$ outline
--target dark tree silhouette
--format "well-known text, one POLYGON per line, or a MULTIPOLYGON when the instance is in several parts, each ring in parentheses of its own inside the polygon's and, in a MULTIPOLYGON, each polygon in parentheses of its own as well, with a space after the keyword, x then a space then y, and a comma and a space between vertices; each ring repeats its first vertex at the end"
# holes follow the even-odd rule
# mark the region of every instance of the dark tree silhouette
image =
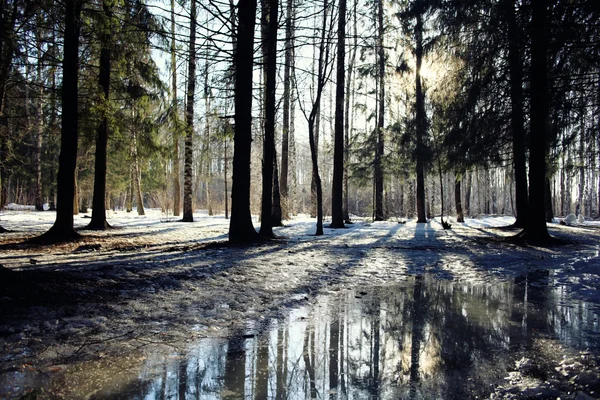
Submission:
POLYGON ((285 35, 285 49, 284 76, 283 111, 282 144, 280 178, 280 189, 282 208, 282 219, 289 219, 289 187, 288 183, 289 167, 290 122, 291 79, 291 71, 293 48, 293 20, 294 0, 287 0, 286 10, 285 35))
POLYGON ((267 28, 263 40, 266 58, 266 65, 265 118, 263 152, 262 197, 260 237, 269 238, 274 238, 273 227, 273 220, 271 217, 273 201, 273 168, 275 160, 274 154, 275 144, 275 123, 276 103, 275 99, 276 81, 276 62, 277 26, 278 0, 263 0, 263 14, 268 15, 267 28))
POLYGON ((62 107, 61 147, 59 159, 59 168, 57 176, 57 213, 54 225, 47 232, 32 241, 42 243, 49 243, 75 240, 81 236, 74 230, 73 207, 73 201, 75 194, 75 172, 77 160, 78 138, 78 90, 80 19, 82 6, 82 0, 65 0, 65 24, 63 53, 63 86, 61 95, 62 107))
POLYGON ((378 109, 375 153, 374 166, 374 184, 375 196, 374 221, 382 221, 385 219, 383 203, 384 191, 384 170, 383 166, 384 148, 384 132, 385 100, 385 64, 384 33, 384 15, 383 0, 378 0, 377 23, 378 34, 377 41, 377 58, 378 70, 377 74, 378 84, 378 109))
POLYGON ((426 125, 425 102, 422 86, 421 69, 423 54, 423 22, 422 18, 423 8, 421 0, 417 0, 415 7, 416 26, 415 27, 415 38, 416 44, 415 48, 416 64, 416 72, 415 76, 416 82, 416 168, 417 188, 416 192, 417 214, 417 223, 426 223, 425 206, 424 159, 424 138, 426 134, 426 125))
POLYGON ((529 165, 529 212, 526 225, 522 234, 526 239, 535 240, 547 240, 549 236, 546 223, 545 205, 546 181, 546 152, 548 111, 547 86, 547 57, 548 47, 547 2, 543 0, 532 0, 531 36, 531 98, 530 133, 529 150, 530 154, 529 165))
POLYGON ((94 188, 92 204, 92 217, 87 229, 98 230, 104 230, 110 227, 106 219, 106 183, 107 161, 107 148, 109 131, 108 120, 108 108, 110 84, 111 60, 111 52, 109 47, 111 31, 110 29, 111 7, 108 2, 104 0, 102 7, 108 23, 100 33, 101 46, 98 84, 102 89, 103 115, 97 129, 94 178, 94 188))
POLYGON ((257 239, 258 235, 253 226, 250 210, 250 177, 252 102, 252 82, 254 35, 257 1, 253 0, 240 0, 238 4, 238 25, 236 45, 234 58, 235 76, 235 123, 231 215, 229 231, 229 241, 235 243, 252 241, 257 239))
POLYGON ((185 222, 193 222, 193 156, 194 104, 195 91, 196 81, 195 77, 196 65, 196 52, 195 48, 196 30, 196 19, 197 15, 196 6, 196 0, 191 0, 190 28, 189 55, 186 118, 186 124, 184 172, 183 220, 185 222))
POLYGON ((345 39, 346 17, 346 0, 339 0, 338 30, 337 65, 336 76, 336 92, 335 115, 334 142, 334 159, 333 170, 332 193, 332 221, 330 225, 331 228, 344 228, 343 197, 344 157, 344 97, 345 75, 345 39))
POLYGON ((524 227, 526 223, 528 201, 527 192, 527 178, 525 148, 525 136, 523 108, 523 67, 521 59, 522 53, 520 46, 521 37, 520 32, 520 28, 516 21, 514 0, 505 0, 504 4, 508 33, 508 61, 510 73, 511 122, 513 149, 515 184, 515 192, 516 218, 514 225, 520 227, 524 227))
POLYGON ((171 0, 171 58, 172 80, 172 113, 174 125, 173 140, 173 216, 179 216, 181 209, 181 190, 180 173, 179 150, 179 126, 179 119, 177 99, 177 79, 176 56, 175 20, 175 1, 171 0))

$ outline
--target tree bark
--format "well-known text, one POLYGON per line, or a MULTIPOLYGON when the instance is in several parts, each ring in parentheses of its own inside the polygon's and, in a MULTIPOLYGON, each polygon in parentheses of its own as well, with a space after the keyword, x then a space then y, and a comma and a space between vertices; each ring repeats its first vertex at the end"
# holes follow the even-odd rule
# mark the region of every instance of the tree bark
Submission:
POLYGON ((63 84, 61 97, 62 105, 61 148, 59 158, 59 168, 57 176, 57 213, 55 223, 49 230, 34 241, 46 243, 76 240, 80 235, 74 230, 73 205, 75 194, 75 173, 77 161, 78 139, 78 87, 80 20, 82 4, 81 0, 65 0, 65 24, 63 52, 63 84))
POLYGON ((273 182, 272 205, 272 209, 271 214, 272 224, 274 227, 278 227, 283 226, 282 217, 282 208, 280 187, 277 154, 275 149, 273 155, 273 182))
POLYGON ((514 0, 506 0, 505 5, 505 17, 507 21, 509 46, 508 53, 510 75, 511 119, 511 124, 513 148, 515 183, 515 192, 516 220, 513 226, 522 227, 526 226, 527 210, 528 204, 525 138, 524 119, 523 111, 524 107, 523 102, 523 72, 520 29, 517 24, 515 13, 515 8, 514 0))
POLYGON ((132 168, 130 168, 129 175, 129 182, 126 193, 126 199, 125 203, 126 211, 127 213, 132 212, 133 208, 133 181, 132 168))
POLYGON ((471 206, 470 202, 472 187, 472 174, 469 172, 467 172, 468 176, 465 193, 465 212, 468 217, 471 213, 471 206))
POLYGON ((585 158, 585 131, 586 129, 584 112, 582 110, 580 118, 581 120, 581 131, 579 137, 579 172, 578 196, 577 203, 578 212, 577 214, 581 215, 585 215, 585 171, 586 167, 585 158))
MULTIPOLYGON (((108 122, 109 95, 110 85, 111 55, 109 46, 110 40, 110 22, 109 25, 102 34, 101 39, 101 44, 99 76, 99 85, 102 90, 101 102, 103 115, 97 129, 95 161, 94 190, 92 204, 92 214, 90 223, 86 228, 94 230, 104 230, 110 227, 106 220, 106 184, 107 162, 107 149, 109 129, 108 122)), ((110 20, 112 12, 111 7, 108 2, 105 0, 103 2, 104 17, 110 20)))
POLYGON ((204 69, 204 89, 205 111, 205 127, 201 163, 205 163, 205 169, 204 174, 205 180, 206 206, 208 211, 208 215, 212 217, 213 213, 211 194, 212 166, 210 149, 211 145, 211 132, 210 128, 211 116, 210 90, 208 80, 208 52, 206 55, 204 69))
POLYGON ((339 0, 338 34, 336 82, 335 125, 334 134, 334 156, 333 171, 332 194, 332 221, 329 228, 344 228, 343 197, 344 157, 344 97, 345 75, 345 51, 346 7, 346 0, 339 0))
POLYGON ((181 209, 181 190, 179 152, 179 120, 177 96, 177 79, 176 56, 175 25, 175 1, 171 0, 171 56, 172 90, 172 112, 174 124, 173 143, 173 212, 173 216, 179 216, 181 209))
POLYGON ((378 92, 378 107, 377 138, 374 167, 375 207, 374 221, 382 221, 385 219, 383 203, 384 181, 383 163, 384 149, 384 134, 383 130, 384 126, 385 104, 385 51, 383 45, 384 37, 383 14, 383 0, 378 0, 378 11, 377 15, 378 33, 378 42, 377 46, 378 54, 378 75, 377 73, 379 91, 378 92))
POLYGON ((552 195, 550 179, 546 177, 545 190, 545 212, 546 222, 550 223, 554 220, 554 215, 552 203, 552 195))
MULTIPOLYGON (((4 113, 6 98, 6 88, 8 77, 12 68, 15 46, 15 28, 18 3, 13 1, 12 7, 4 7, 10 4, 2 0, 0 3, 0 34, 2 35, 0 42, 0 161, 0 195, 0 209, 3 209, 8 203, 8 172, 5 164, 8 157, 8 123, 4 113)), ((0 232, 4 232, 4 229, 0 227, 0 232)))
POLYGON ((350 105, 355 93, 355 88, 353 76, 356 54, 358 46, 357 21, 357 0, 355 0, 353 8, 353 44, 350 58, 350 62, 348 66, 348 78, 346 82, 345 110, 344 113, 344 175, 343 198, 343 214, 345 223, 351 223, 349 212, 349 171, 350 137, 353 124, 350 123, 350 105))
POLYGON ((326 80, 325 75, 325 71, 329 58, 329 48, 326 42, 326 32, 328 12, 329 5, 328 0, 324 0, 324 8, 318 59, 318 67, 316 93, 311 112, 308 118, 309 138, 309 142, 311 154, 312 170, 312 180, 314 183, 314 192, 316 203, 316 214, 317 222, 315 236, 323 235, 323 220, 322 185, 319 172, 318 155, 318 131, 321 99, 326 80))
POLYGON ((194 101, 196 81, 196 52, 195 48, 196 28, 196 0, 191 0, 190 27, 189 57, 188 72, 188 79, 186 111, 186 127, 184 165, 184 175, 183 222, 193 222, 193 152, 194 116, 194 101))
POLYGON ((263 0, 263 26, 263 46, 265 56, 264 60, 266 67, 265 110, 263 153, 261 224, 259 234, 264 238, 274 238, 273 227, 273 222, 271 217, 272 209, 273 183, 273 166, 275 142, 275 121, 276 103, 275 99, 276 81, 276 60, 277 26, 278 0, 263 0))
POLYGON ((416 163, 417 185, 416 195, 417 211, 417 223, 426 223, 425 196, 424 167, 424 145, 423 141, 426 133, 425 118, 425 112, 424 95, 422 90, 421 73, 421 69, 423 53, 423 45, 422 41, 423 29, 423 25, 421 11, 417 11, 417 20, 415 29, 416 43, 416 111, 416 163))
POLYGON ((523 233, 527 239, 538 240, 547 240, 549 236, 546 223, 545 206, 546 162, 546 147, 548 110, 547 87, 547 51, 548 47, 547 2, 543 0, 532 0, 531 36, 531 81, 530 134, 529 149, 530 153, 529 164, 529 213, 526 226, 523 233))
POLYGON ((283 114, 282 143, 280 182, 280 190, 282 210, 282 219, 289 219, 289 187, 288 183, 289 167, 289 144, 290 120, 291 78, 291 70, 293 50, 293 40, 292 36, 293 32, 293 24, 294 0, 287 0, 286 11, 285 53, 284 70, 283 114))
POLYGON ((235 126, 233 168, 231 217, 229 231, 229 241, 234 243, 251 241, 257 239, 257 233, 253 226, 250 210, 250 160, 251 156, 252 86, 253 64, 254 32, 257 0, 239 0, 238 7, 238 20, 237 43, 234 57, 235 75, 235 126))
POLYGON ((228 172, 228 140, 229 139, 225 138, 224 143, 224 189, 225 193, 224 200, 224 207, 225 219, 229 219, 229 206, 228 201, 229 203, 228 182, 227 176, 228 172))
POLYGON ((457 216, 457 222, 464 222, 464 216, 462 207, 461 194, 461 180, 457 173, 457 175, 455 181, 455 201, 457 216))
POLYGON ((141 190, 139 161, 138 157, 137 148, 137 134, 135 128, 132 131, 132 145, 131 150, 132 162, 131 166, 132 182, 132 198, 134 194, 136 198, 137 210, 138 215, 142 216, 145 215, 145 211, 143 202, 143 198, 141 190))
POLYGON ((34 123, 35 127, 35 147, 34 151, 35 167, 35 207, 36 211, 43 211, 42 172, 42 158, 43 132, 43 91, 44 85, 42 73, 42 39, 39 26, 36 30, 37 67, 37 82, 39 86, 37 98, 35 102, 35 119, 34 123))

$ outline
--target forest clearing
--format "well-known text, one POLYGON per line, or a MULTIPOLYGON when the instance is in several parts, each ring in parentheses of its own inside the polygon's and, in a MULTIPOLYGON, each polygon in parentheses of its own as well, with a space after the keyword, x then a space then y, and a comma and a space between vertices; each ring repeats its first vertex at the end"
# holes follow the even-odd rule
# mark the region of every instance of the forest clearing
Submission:
MULTIPOLYGON (((298 217, 275 231, 279 239, 254 245, 236 246, 226 244, 228 221, 223 217, 196 213, 194 223, 168 222, 160 210, 150 209, 145 217, 123 212, 108 212, 114 230, 84 233, 79 241, 49 246, 22 245, 23 239, 44 231, 54 220, 52 212, 7 211, 1 215, 3 225, 13 231, 2 236, 0 263, 3 267, 0 331, 3 352, 0 373, 1 398, 19 398, 27 393, 43 398, 142 398, 153 393, 159 398, 180 397, 183 390, 191 398, 274 398, 286 389, 288 398, 324 397, 335 388, 362 398, 375 390, 379 399, 415 393, 417 398, 494 395, 504 398, 519 398, 526 389, 535 395, 593 396, 600 382, 598 365, 600 294, 599 225, 591 220, 577 226, 549 225, 549 232, 563 243, 546 248, 516 244, 505 239, 519 231, 503 228, 515 221, 512 217, 469 218, 445 231, 437 219, 418 225, 414 220, 377 222, 359 221, 345 229, 326 229, 324 236, 314 236, 314 219, 298 217), (467 340, 477 343, 482 328, 484 337, 505 343, 496 350, 488 342, 483 349, 474 344, 453 350, 462 363, 452 365, 441 345, 444 335, 454 334, 452 343, 467 340), (401 363, 402 351, 388 346, 399 342, 414 349, 416 318, 422 313, 421 368, 409 351, 401 363), (440 319, 455 322, 438 332, 434 329, 440 313, 458 306, 460 313, 440 319), (352 325, 354 308, 371 310, 375 301, 380 309, 372 310, 352 325), (371 351, 354 353, 362 340, 366 350, 381 341, 376 362, 371 351), (497 360, 481 364, 498 370, 481 372, 478 357, 492 357, 496 353, 497 360), (336 370, 327 361, 331 345, 344 350, 335 356, 336 370), (296 368, 282 369, 282 348, 296 368), (452 374, 472 383, 452 387, 452 374), (309 365, 327 376, 311 379, 309 365), (405 295, 403 302, 391 301, 389 296, 405 295), (411 335, 403 331, 401 325, 413 326, 411 335), (404 311, 393 310, 411 299, 404 311), (379 371, 372 370, 373 361, 380 365, 379 371), (350 380, 361 378, 366 386, 350 380), (332 309, 345 304, 343 312, 332 309), (372 382, 374 372, 380 382, 372 382)), ((87 217, 75 218, 76 226, 85 226, 87 217)))
POLYGON ((600 10, 596 0, 567 1, 525 0, 468 1, 440 0, 117 0, 0 0, 0 399, 406 399, 533 398, 582 400, 600 397, 600 168, 600 10))

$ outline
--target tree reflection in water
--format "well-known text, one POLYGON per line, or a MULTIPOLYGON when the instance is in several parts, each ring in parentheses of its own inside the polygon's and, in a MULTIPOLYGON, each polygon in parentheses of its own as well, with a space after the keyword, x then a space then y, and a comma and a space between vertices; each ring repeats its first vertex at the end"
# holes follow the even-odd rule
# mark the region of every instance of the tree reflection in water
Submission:
MULTIPOLYGON (((264 334, 229 338, 225 340, 202 340, 184 355, 155 354, 141 360, 143 364, 130 371, 138 380, 96 391, 114 398, 243 399, 334 399, 371 398, 382 399, 463 398, 488 397, 493 385, 503 380, 515 360, 527 355, 538 338, 559 339, 566 347, 598 349, 599 328, 595 308, 585 303, 568 300, 564 292, 548 285, 549 274, 533 272, 509 282, 501 282, 491 285, 470 285, 452 281, 441 281, 429 276, 412 277, 400 286, 345 291, 317 298, 314 305, 293 310, 284 321, 273 321, 264 334)), ((86 375, 103 374, 88 365, 68 376, 81 382, 86 375)))

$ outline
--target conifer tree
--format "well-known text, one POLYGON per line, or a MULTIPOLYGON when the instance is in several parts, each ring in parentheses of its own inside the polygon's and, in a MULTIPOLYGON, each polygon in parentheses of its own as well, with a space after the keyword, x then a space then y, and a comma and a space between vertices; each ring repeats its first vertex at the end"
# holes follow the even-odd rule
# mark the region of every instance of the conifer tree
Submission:
POLYGON ((332 191, 332 221, 330 225, 331 228, 341 228, 345 227, 344 223, 343 202, 343 183, 344 161, 344 98, 345 76, 345 58, 346 0, 339 0, 338 31, 337 63, 336 76, 335 122, 334 163, 332 191))
POLYGON ((78 87, 79 65, 79 47, 82 0, 65 0, 65 22, 63 54, 63 87, 61 96, 62 110, 61 147, 59 161, 59 169, 57 179, 57 215, 54 225, 45 233, 34 240, 38 242, 47 243, 75 240, 81 236, 74 230, 73 209, 73 200, 75 196, 75 172, 77 160, 78 136, 78 87))
POLYGON ((196 0, 191 0, 190 23, 190 33, 188 59, 188 81, 186 111, 186 129, 185 144, 184 179, 183 222, 193 222, 193 145, 194 123, 194 104, 196 80, 196 50, 195 46, 196 36, 196 19, 197 17, 196 0))
POLYGON ((253 226, 250 210, 250 168, 252 115, 252 72, 253 66, 254 32, 257 4, 256 0, 240 0, 237 7, 238 11, 238 19, 234 59, 235 77, 235 127, 233 164, 231 218, 229 228, 229 241, 235 243, 254 241, 258 236, 253 226))

